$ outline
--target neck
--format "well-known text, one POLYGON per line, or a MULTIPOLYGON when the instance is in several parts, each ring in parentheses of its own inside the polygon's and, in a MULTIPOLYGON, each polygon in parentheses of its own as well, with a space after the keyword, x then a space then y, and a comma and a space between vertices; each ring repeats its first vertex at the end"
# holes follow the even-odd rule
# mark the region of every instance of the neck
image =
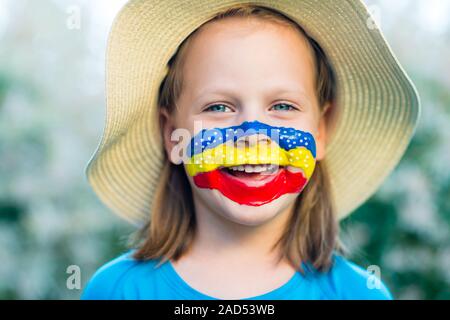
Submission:
POLYGON ((192 248, 190 249, 191 255, 203 259, 219 260, 238 259, 243 262, 256 262, 273 261, 277 259, 279 254, 279 247, 272 251, 272 248, 284 231, 293 208, 293 205, 288 207, 268 221, 261 224, 253 225, 247 225, 235 222, 215 211, 202 202, 194 200, 196 214, 197 226, 195 239, 192 248))

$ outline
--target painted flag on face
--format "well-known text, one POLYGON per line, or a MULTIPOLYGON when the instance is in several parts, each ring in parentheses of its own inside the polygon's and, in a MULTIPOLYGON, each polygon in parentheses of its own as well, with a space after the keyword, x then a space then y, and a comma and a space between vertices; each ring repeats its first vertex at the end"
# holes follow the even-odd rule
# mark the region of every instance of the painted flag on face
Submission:
POLYGON ((270 202, 287 193, 297 193, 301 192, 313 173, 315 167, 316 147, 314 138, 311 133, 288 127, 277 127, 256 121, 249 122, 245 121, 241 125, 222 128, 203 129, 191 139, 187 148, 188 160, 185 164, 187 173, 192 176, 196 187, 203 188, 216 189, 230 199, 240 204, 258 206, 270 202))

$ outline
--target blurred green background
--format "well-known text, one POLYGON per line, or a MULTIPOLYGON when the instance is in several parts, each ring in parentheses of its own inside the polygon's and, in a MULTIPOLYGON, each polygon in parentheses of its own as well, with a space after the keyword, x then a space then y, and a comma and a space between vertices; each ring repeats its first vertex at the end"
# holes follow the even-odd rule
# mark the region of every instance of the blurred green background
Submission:
MULTIPOLYGON (((98 267, 126 250, 126 239, 133 228, 109 212, 91 191, 84 176, 84 169, 98 143, 103 129, 105 108, 104 93, 104 58, 108 29, 124 0, 56 0, 52 1, 0 0, 0 299, 78 299, 82 290, 66 288, 67 266, 80 266, 82 286, 98 267)), ((417 86, 422 98, 423 112, 417 132, 402 161, 374 196, 342 223, 342 239, 351 252, 350 259, 364 267, 371 265, 380 265, 382 278, 397 299, 450 299, 450 22, 450 0, 425 1, 421 0, 366 0, 367 4, 399 59, 417 86)))

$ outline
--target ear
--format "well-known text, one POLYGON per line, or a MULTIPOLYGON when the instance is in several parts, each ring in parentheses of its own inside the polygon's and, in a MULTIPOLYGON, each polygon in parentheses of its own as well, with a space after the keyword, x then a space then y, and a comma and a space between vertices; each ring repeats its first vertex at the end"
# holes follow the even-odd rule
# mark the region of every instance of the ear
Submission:
POLYGON ((315 136, 316 142, 316 160, 318 161, 322 160, 325 156, 326 151, 327 133, 327 112, 329 109, 331 105, 332 104, 328 102, 319 114, 319 118, 318 129, 316 137, 315 136))
POLYGON ((159 118, 160 126, 162 132, 164 148, 168 159, 173 163, 176 164, 172 159, 171 157, 172 151, 176 144, 176 141, 172 141, 171 137, 172 133, 175 129, 175 128, 172 117, 166 108, 160 108, 159 118))

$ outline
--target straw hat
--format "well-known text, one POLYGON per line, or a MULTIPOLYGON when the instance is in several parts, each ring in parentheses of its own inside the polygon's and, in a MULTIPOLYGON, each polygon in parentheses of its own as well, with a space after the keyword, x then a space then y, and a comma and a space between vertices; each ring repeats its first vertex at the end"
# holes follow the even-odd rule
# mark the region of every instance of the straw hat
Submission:
POLYGON ((250 3, 277 9, 301 25, 323 48, 335 70, 338 83, 337 105, 340 111, 334 134, 328 144, 326 157, 331 178, 332 192, 338 216, 341 220, 372 195, 400 160, 413 135, 420 112, 420 103, 416 89, 395 57, 380 31, 371 18, 366 7, 360 0, 264 0, 250 1, 228 0, 130 0, 116 17, 109 36, 106 61, 106 84, 107 106, 106 121, 102 139, 86 168, 87 179, 99 197, 112 211, 135 225, 140 225, 149 218, 154 194, 164 160, 164 154, 157 119, 157 102, 159 85, 168 71, 167 63, 183 40, 193 31, 221 11, 235 4, 250 3))

